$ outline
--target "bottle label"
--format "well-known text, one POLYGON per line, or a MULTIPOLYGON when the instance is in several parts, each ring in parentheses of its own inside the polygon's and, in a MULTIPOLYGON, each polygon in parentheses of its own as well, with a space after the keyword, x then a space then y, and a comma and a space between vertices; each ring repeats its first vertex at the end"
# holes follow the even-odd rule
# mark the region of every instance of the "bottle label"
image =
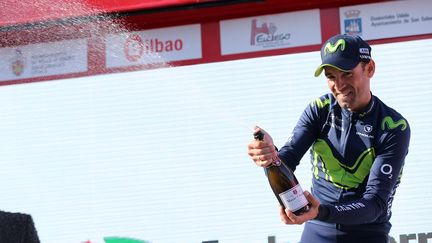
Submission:
POLYGON ((285 207, 286 208, 293 212, 294 212, 308 204, 308 202, 306 198, 303 193, 303 191, 299 183, 297 185, 290 189, 286 191, 279 194, 279 196, 281 199, 285 207))

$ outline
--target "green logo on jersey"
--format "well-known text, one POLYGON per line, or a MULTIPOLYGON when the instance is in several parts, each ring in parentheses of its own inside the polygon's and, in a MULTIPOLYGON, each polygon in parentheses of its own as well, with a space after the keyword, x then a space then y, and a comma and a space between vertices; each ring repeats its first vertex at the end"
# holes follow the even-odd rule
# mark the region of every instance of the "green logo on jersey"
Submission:
POLYGON ((325 175, 325 180, 332 182, 336 186, 340 188, 348 189, 353 188, 357 188, 359 184, 361 184, 369 174, 372 165, 375 158, 375 153, 374 148, 370 148, 366 150, 358 157, 356 161, 352 166, 348 166, 336 159, 332 152, 331 148, 325 141, 321 139, 317 139, 313 146, 314 155, 313 168, 313 173, 316 179, 319 179, 318 174, 319 170, 318 165, 318 156, 322 162, 322 171, 325 175))
POLYGON ((317 106, 317 107, 321 109, 325 107, 325 106, 330 104, 330 99, 326 99, 323 101, 319 98, 317 98, 317 99, 311 102, 311 106, 314 107, 316 104, 317 106))
POLYGON ((339 39, 334 45, 329 42, 325 45, 324 50, 324 55, 327 55, 327 53, 332 53, 336 52, 339 46, 341 46, 341 51, 344 51, 345 47, 346 44, 344 39, 339 39))
POLYGON ((385 130, 386 127, 390 129, 394 129, 400 126, 402 126, 401 130, 404 131, 407 127, 407 122, 403 119, 398 120, 400 121, 394 122, 393 120, 390 116, 386 116, 382 121, 381 128, 383 130, 385 130))

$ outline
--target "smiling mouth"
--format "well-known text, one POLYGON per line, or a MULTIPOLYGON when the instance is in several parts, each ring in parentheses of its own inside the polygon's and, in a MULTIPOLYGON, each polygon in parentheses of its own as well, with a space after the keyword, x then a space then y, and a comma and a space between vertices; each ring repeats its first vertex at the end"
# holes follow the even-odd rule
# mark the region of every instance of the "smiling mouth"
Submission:
POLYGON ((340 93, 340 95, 343 95, 341 96, 346 97, 352 95, 352 91, 350 91, 346 93, 340 93))

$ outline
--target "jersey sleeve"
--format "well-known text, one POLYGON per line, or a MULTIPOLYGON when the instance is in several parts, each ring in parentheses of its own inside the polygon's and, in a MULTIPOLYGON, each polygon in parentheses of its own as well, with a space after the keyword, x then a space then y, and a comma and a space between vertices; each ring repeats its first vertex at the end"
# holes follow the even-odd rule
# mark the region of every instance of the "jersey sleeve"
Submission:
POLYGON ((288 167, 294 171, 303 156, 317 138, 321 129, 320 121, 325 113, 328 113, 329 100, 322 97, 311 102, 305 109, 288 139, 284 146, 279 149, 278 154, 279 157, 288 167), (322 100, 324 99, 324 103, 322 100))
POLYGON ((391 216, 391 207, 395 191, 400 181, 405 158, 408 152, 410 137, 410 129, 405 120, 404 125, 390 128, 383 125, 382 129, 387 129, 386 134, 382 139, 380 148, 377 153, 369 175, 365 191, 360 199, 344 203, 332 204, 320 204, 319 213, 316 219, 331 223, 344 224, 361 224, 375 222, 381 217, 388 218, 391 216))
POLYGON ((33 219, 29 214, 27 218, 27 223, 26 240, 25 242, 28 243, 40 243, 36 228, 35 229, 35 225, 33 219))

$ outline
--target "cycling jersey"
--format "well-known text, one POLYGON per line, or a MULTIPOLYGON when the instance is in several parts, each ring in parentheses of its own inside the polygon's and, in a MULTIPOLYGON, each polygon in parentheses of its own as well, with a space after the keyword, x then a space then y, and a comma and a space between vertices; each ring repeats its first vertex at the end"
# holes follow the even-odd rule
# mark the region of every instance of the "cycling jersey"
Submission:
POLYGON ((278 155, 285 164, 294 170, 305 153, 310 148, 312 168, 312 194, 321 202, 317 219, 310 222, 325 225, 332 225, 339 229, 360 232, 382 232, 387 234, 390 229, 391 208, 394 194, 401 178, 405 157, 407 155, 410 137, 410 129, 406 119, 393 109, 384 104, 380 99, 373 95, 368 105, 361 112, 352 112, 347 109, 341 108, 332 94, 327 94, 314 101, 305 109, 286 144, 279 150, 278 155))

